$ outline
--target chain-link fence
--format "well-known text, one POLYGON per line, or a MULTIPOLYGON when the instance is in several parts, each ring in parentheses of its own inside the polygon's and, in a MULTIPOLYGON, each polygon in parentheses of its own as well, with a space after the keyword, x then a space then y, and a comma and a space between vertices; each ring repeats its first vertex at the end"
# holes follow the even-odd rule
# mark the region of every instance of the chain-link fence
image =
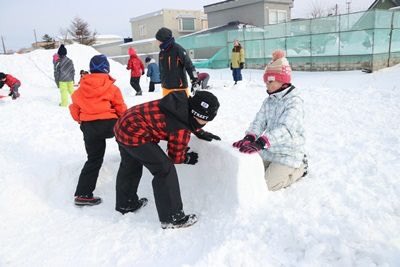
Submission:
POLYGON ((293 69, 311 71, 364 69, 374 70, 400 63, 400 11, 374 10, 373 11, 361 12, 315 19, 299 20, 273 25, 269 25, 262 28, 249 28, 243 27, 242 29, 212 33, 198 34, 179 38, 177 41, 190 52, 197 67, 212 68, 225 68, 229 66, 230 56, 234 40, 239 40, 245 50, 246 66, 250 68, 263 68, 271 59, 271 54, 276 48, 285 50, 293 69))

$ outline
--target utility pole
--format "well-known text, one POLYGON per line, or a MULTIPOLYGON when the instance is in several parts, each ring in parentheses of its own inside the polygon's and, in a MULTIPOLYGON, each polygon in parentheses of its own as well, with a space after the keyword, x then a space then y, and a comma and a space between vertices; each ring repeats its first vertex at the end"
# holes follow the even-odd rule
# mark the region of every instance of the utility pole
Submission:
POLYGON ((351 13, 350 12, 351 0, 346 0, 346 4, 347 14, 351 13))
POLYGON ((37 38, 36 31, 34 28, 33 32, 34 31, 35 44, 35 48, 37 48, 37 38))
POLYGON ((2 35, 1 38, 3 49, 3 53, 6 54, 6 50, 3 37, 2 35))
POLYGON ((338 14, 338 4, 336 4, 334 10, 335 8, 335 16, 339 15, 338 14))

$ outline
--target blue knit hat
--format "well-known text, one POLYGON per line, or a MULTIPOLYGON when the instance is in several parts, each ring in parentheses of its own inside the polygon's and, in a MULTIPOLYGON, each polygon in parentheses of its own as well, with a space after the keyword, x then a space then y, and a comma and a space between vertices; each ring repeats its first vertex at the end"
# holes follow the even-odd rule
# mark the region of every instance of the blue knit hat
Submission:
POLYGON ((92 58, 90 61, 90 72, 93 73, 109 73, 110 71, 110 66, 108 61, 105 55, 101 54, 102 55, 97 55, 93 57, 92 58))

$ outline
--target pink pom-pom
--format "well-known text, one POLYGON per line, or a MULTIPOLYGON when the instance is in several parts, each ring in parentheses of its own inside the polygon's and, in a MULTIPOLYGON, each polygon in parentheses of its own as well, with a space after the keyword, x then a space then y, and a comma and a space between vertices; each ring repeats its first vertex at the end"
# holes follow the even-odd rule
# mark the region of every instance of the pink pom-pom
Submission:
POLYGON ((285 57, 285 52, 282 50, 275 50, 272 54, 272 61, 274 61, 281 58, 285 57))

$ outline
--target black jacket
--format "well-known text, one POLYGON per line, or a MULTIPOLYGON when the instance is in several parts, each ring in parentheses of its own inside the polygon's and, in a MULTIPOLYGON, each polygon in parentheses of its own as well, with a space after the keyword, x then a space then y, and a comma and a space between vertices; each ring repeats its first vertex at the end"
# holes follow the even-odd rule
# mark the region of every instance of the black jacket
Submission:
POLYGON ((163 88, 169 89, 188 88, 188 83, 185 71, 188 73, 191 80, 192 80, 197 76, 196 70, 192 63, 192 62, 185 49, 174 41, 173 37, 169 42, 169 44, 164 44, 164 43, 160 45, 161 50, 159 54, 159 63, 161 82, 163 88), (162 48, 164 45, 165 49, 162 48))

